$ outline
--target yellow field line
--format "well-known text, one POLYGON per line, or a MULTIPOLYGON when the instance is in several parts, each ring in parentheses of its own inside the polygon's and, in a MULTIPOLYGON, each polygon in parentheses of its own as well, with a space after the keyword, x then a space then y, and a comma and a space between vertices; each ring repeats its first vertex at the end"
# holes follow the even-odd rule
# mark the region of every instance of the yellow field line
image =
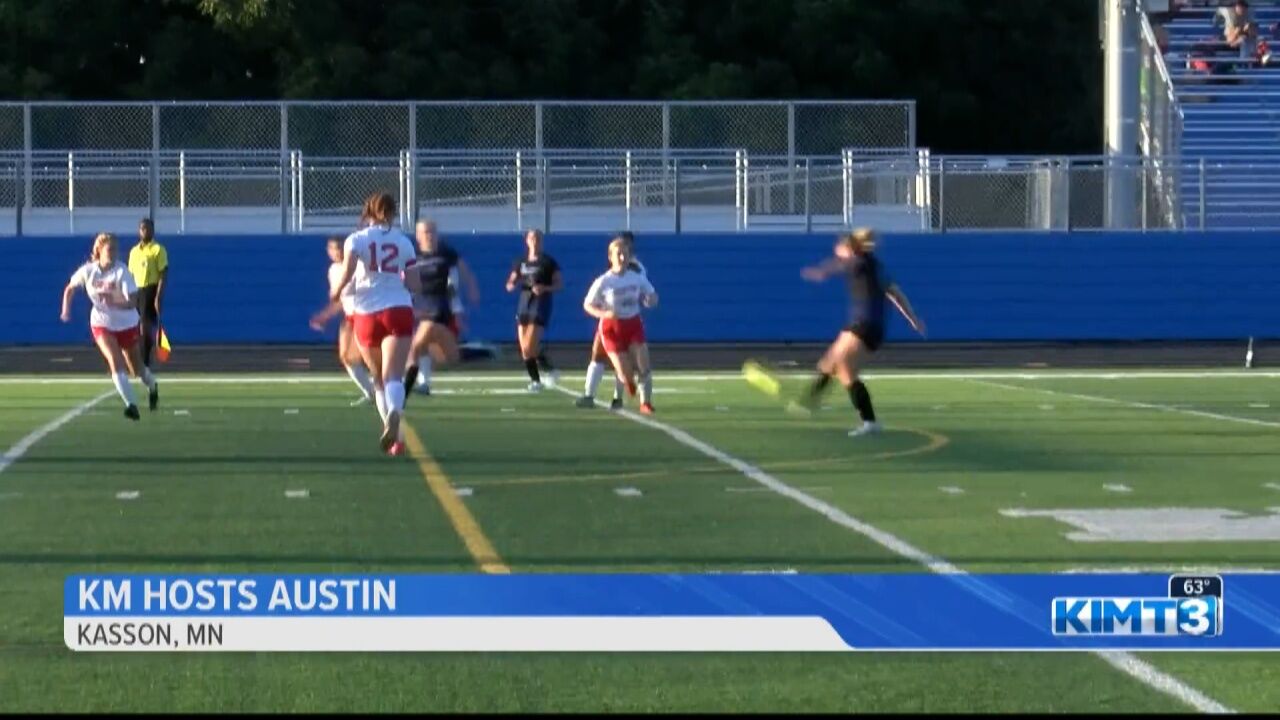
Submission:
POLYGON ((458 535, 482 572, 494 574, 507 574, 512 571, 502 560, 474 517, 454 490, 448 477, 426 448, 412 426, 407 423, 402 423, 405 442, 411 456, 415 461, 428 487, 442 507, 458 535))

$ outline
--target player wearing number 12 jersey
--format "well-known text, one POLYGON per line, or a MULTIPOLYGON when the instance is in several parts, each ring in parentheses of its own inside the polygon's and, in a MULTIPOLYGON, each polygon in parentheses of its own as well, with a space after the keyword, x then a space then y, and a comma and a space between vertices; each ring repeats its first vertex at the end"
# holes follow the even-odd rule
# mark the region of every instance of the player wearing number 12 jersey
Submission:
POLYGON ((393 223, 397 211, 394 199, 385 192, 367 198, 361 217, 361 229, 348 236, 344 243, 342 275, 331 292, 331 301, 339 303, 347 284, 355 282, 351 302, 354 313, 353 328, 356 340, 366 364, 372 371, 376 390, 375 399, 384 424, 380 444, 384 451, 397 456, 404 451, 399 437, 405 397, 404 375, 411 348, 414 323, 411 293, 419 288, 417 274, 407 271, 417 262, 413 244, 393 223))

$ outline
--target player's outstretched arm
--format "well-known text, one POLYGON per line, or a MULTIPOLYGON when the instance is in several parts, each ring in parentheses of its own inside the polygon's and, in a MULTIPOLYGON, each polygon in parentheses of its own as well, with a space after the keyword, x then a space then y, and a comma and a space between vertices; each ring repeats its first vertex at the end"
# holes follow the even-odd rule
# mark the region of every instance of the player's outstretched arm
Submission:
POLYGON ((915 313, 908 298, 896 283, 890 285, 886 292, 887 296, 908 321, 911 325, 921 336, 925 336, 926 330, 924 322, 915 313))
POLYGON ((337 314, 341 309, 341 302, 330 301, 324 308, 313 315, 309 326, 316 331, 322 331, 329 320, 337 314))
POLYGON ((820 282, 837 273, 844 269, 845 263, 839 258, 835 257, 831 257, 816 265, 804 268, 801 272, 802 277, 812 282, 820 282))
POLYGON ((356 267, 356 257, 349 246, 344 248, 343 267, 342 275, 331 292, 330 299, 333 302, 339 302, 343 291, 352 280, 356 267))
POLYGON ((62 296, 61 312, 60 316, 61 322, 69 322, 71 318, 70 313, 70 309, 72 298, 78 286, 73 283, 69 283, 64 289, 62 296))

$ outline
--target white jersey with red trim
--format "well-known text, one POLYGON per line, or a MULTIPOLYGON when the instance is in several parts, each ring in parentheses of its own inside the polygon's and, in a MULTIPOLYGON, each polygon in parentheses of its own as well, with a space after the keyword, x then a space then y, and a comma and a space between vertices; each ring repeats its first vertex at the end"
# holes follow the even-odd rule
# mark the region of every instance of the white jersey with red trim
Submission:
MULTIPOLYGON (((350 316, 355 314, 353 297, 355 281, 353 277, 353 281, 346 286, 340 296, 341 307, 344 315, 350 316)), ((330 294, 336 288, 343 274, 343 264, 339 262, 332 263, 328 271, 328 280, 330 294)))
POLYGON ((385 226, 369 226, 349 235, 344 244, 344 252, 356 256, 357 266, 352 282, 352 309, 355 314, 370 314, 394 307, 412 307, 412 299, 403 277, 404 271, 416 264, 416 252, 413 244, 398 228, 385 226))
POLYGON ((116 331, 127 330, 139 325, 139 315, 135 305, 138 289, 132 275, 125 264, 118 261, 104 270, 97 262, 86 263, 75 272, 69 281, 72 286, 84 288, 92 304, 90 325, 116 331), (131 303, 126 307, 115 307, 121 303, 131 303))
POLYGON ((604 310, 611 310, 617 319, 626 319, 640 315, 643 296, 657 293, 646 275, 629 268, 621 274, 616 274, 611 270, 598 277, 591 286, 586 297, 586 304, 604 310))

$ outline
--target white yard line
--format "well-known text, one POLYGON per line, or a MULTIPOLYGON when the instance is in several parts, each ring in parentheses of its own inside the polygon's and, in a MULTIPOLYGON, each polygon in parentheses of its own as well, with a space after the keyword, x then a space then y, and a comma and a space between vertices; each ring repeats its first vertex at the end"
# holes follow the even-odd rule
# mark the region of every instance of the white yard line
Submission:
MULTIPOLYGON (((92 408, 103 400, 116 394, 113 389, 97 396, 67 411, 67 412, 42 426, 21 439, 0 456, 0 472, 2 472, 19 459, 33 446, 42 439, 92 408)), ((100 377, 97 381, 100 385, 102 381, 100 377)))
MULTIPOLYGON (((994 370, 990 371, 868 372, 865 377, 869 380, 991 379, 995 380, 1082 379, 1155 379, 1280 378, 1280 371, 1248 370, 1145 370, 1121 371, 1101 370, 1037 371, 994 370)), ((223 374, 178 374, 161 376, 163 381, 173 383, 210 384, 251 384, 274 383, 297 384, 328 383, 350 383, 348 375, 335 373, 223 374)), ((49 385, 101 383, 101 376, 65 375, 9 375, 0 377, 0 385, 49 385)), ((433 384, 504 382, 528 383, 528 376, 513 374, 460 374, 444 373, 433 378, 433 384)), ((737 371, 688 373, 679 371, 659 372, 661 381, 686 382, 741 381, 741 374, 737 371)), ((574 375, 561 376, 560 386, 580 387, 583 377, 574 375)), ((812 373, 778 373, 777 377, 790 379, 809 378, 812 373)))
MULTIPOLYGON (((934 573, 969 575, 966 571, 943 559, 929 554, 900 538, 852 516, 840 509, 790 486, 757 467, 726 453, 678 428, 627 410, 619 410, 612 414, 663 433, 680 443, 732 468, 781 496, 786 497, 840 525, 856 532, 900 556, 925 566, 934 573)), ((1172 697, 1202 713, 1230 713, 1234 711, 1187 684, 1127 652, 1094 652, 1111 666, 1150 687, 1172 697)), ((558 387, 564 394, 574 396, 573 391, 558 387)))
POLYGON ((1090 395, 1033 387, 970 379, 973 383, 1010 390, 1015 390, 1095 402, 1120 405, 1140 409, 1147 409, 1199 417, 1216 420, 1268 427, 1280 428, 1280 422, 1222 414, 1159 404, 1125 400, 1102 396, 1090 395))

